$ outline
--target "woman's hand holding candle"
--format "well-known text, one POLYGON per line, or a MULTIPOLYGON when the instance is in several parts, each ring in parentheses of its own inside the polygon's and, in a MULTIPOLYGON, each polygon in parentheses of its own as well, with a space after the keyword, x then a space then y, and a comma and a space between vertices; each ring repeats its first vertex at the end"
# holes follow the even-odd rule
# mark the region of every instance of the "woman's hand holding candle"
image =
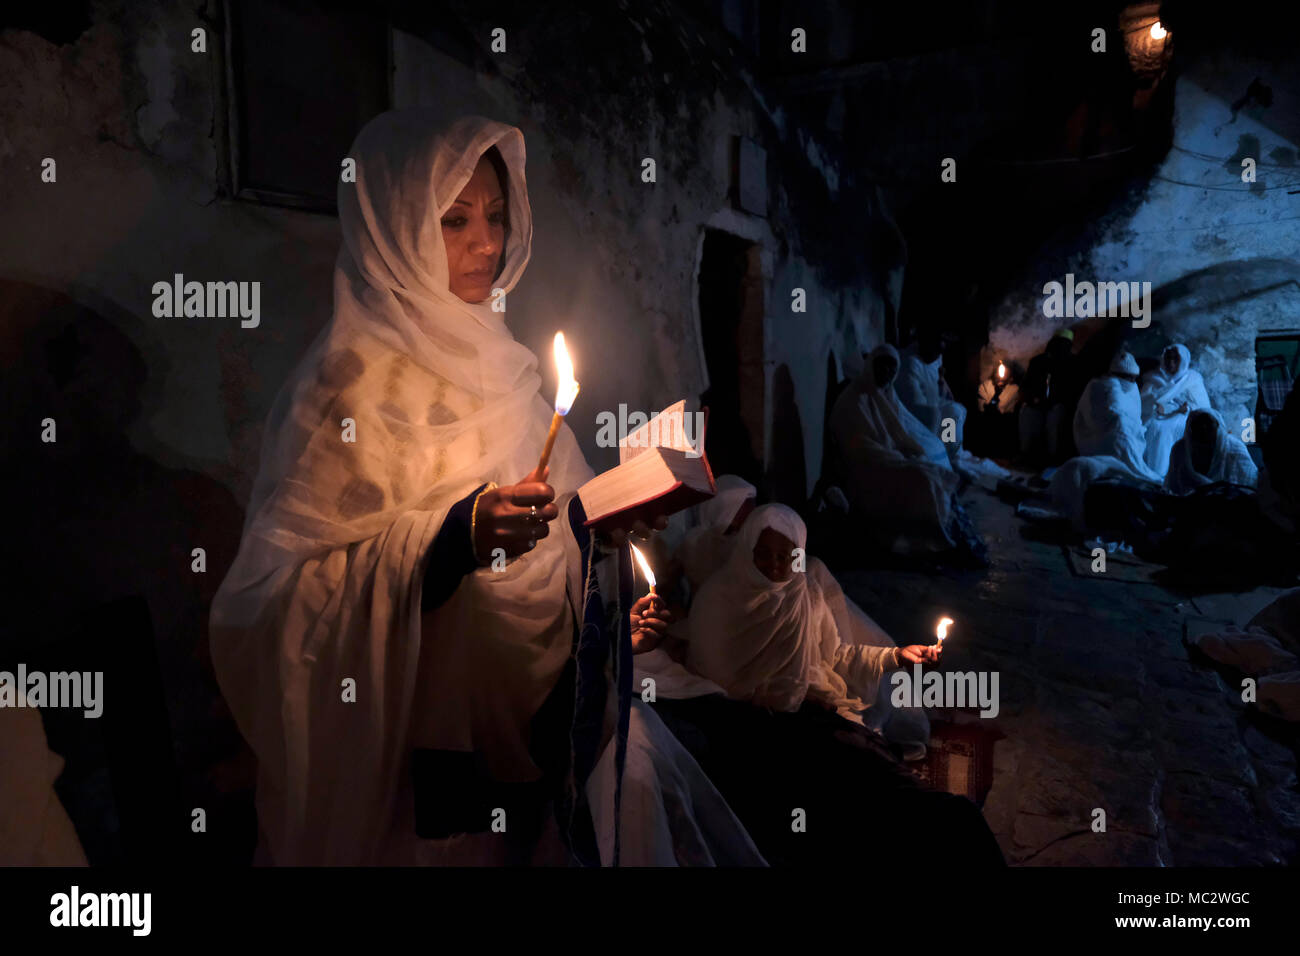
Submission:
POLYGON ((548 523, 558 517, 554 490, 545 480, 550 471, 546 467, 540 474, 535 470, 517 484, 498 487, 479 496, 474 518, 474 544, 476 556, 484 564, 491 563, 495 549, 503 549, 506 558, 513 558, 534 549, 536 541, 549 535, 548 523))

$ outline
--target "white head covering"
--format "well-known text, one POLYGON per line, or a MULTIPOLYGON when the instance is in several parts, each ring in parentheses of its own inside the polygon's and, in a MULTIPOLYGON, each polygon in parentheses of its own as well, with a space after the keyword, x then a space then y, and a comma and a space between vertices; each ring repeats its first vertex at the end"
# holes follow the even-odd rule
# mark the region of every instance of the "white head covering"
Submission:
POLYGON ((899 352, 890 344, 882 344, 873 351, 852 387, 856 400, 851 406, 844 396, 832 414, 832 429, 839 440, 859 444, 867 457, 884 458, 916 457, 924 455, 924 449, 908 429, 908 414, 897 399, 892 382, 882 386, 876 381, 874 366, 878 358, 888 356, 899 364, 899 352))
POLYGON ((1123 374, 1135 376, 1139 375, 1140 368, 1135 358, 1126 350, 1117 354, 1112 361, 1109 367, 1110 374, 1123 374))
MULTIPOLYGON (((482 482, 515 483, 536 466, 552 410, 540 395, 536 356, 515 340, 490 301, 471 305, 451 292, 440 221, 489 147, 496 145, 507 167, 509 232, 497 287, 514 289, 530 256, 532 225, 524 172, 524 142, 518 129, 476 116, 441 126, 427 110, 384 113, 363 127, 348 155, 357 160, 357 182, 338 186, 342 245, 335 268, 333 315, 279 395, 271 412, 239 554, 215 598, 211 621, 213 658, 224 695, 260 761, 259 816, 278 864, 375 861, 392 823, 396 793, 411 746, 478 752, 499 780, 532 779, 537 773, 527 755, 527 724, 563 667, 572 640, 565 579, 578 576, 576 547, 560 527, 502 572, 478 571, 461 581, 451 599, 421 622, 420 596, 426 554, 450 507, 482 482), (358 703, 339 707, 341 679, 354 678, 358 703), (343 441, 343 420, 354 421, 355 441, 343 441)), ((562 497, 591 475, 567 427, 554 448, 549 481, 562 497)))
POLYGON ((1199 372, 1192 368, 1192 360, 1190 350, 1182 344, 1174 344, 1165 349, 1165 353, 1172 351, 1179 357, 1179 370, 1171 376, 1165 371, 1163 364, 1148 375, 1143 387, 1144 413, 1148 418, 1157 403, 1164 407, 1167 413, 1186 399, 1193 408, 1208 406, 1208 398, 1205 394, 1203 379, 1199 372))
POLYGON ((1175 444, 1171 455, 1169 471, 1166 477, 1166 486, 1173 493, 1183 495, 1190 493, 1198 488, 1225 481, 1249 487, 1256 486, 1258 478, 1257 468, 1244 445, 1229 432, 1218 413, 1211 409, 1198 409, 1189 413, 1183 437, 1175 444), (1195 421, 1200 416, 1208 417, 1214 423, 1215 429, 1213 450, 1208 470, 1200 473, 1193 462, 1193 443, 1191 438, 1195 421))
POLYGON ((1178 357, 1179 369, 1171 376, 1165 373, 1166 378, 1170 384, 1176 384, 1191 371, 1191 352, 1185 345, 1178 343, 1167 347, 1162 354, 1162 364, 1160 370, 1164 374, 1163 361, 1164 355, 1172 351, 1178 357))
POLYGON ((728 528, 746 501, 757 497, 757 488, 737 475, 721 475, 716 479, 717 491, 713 497, 699 504, 700 527, 724 530, 728 528))
MULTIPOLYGON (((688 667, 724 687, 730 697, 781 711, 795 711, 809 695, 842 704, 849 697, 846 682, 827 665, 824 648, 838 646, 840 640, 832 611, 808 574, 796 571, 784 582, 772 582, 754 564, 753 550, 762 531, 772 527, 800 549, 806 545, 806 526, 797 513, 782 504, 767 504, 754 509, 738 533, 738 539, 725 565, 706 581, 690 610, 688 667)), ((865 707, 859 699, 849 701, 857 710, 865 707)))

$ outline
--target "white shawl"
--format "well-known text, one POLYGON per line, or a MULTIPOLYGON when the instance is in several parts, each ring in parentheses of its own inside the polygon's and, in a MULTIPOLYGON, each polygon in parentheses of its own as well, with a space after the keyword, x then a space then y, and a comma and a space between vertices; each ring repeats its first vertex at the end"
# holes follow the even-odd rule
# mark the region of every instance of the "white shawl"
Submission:
MULTIPOLYGON (((384 113, 364 126, 348 155, 357 162, 357 182, 339 184, 340 251, 334 273, 334 313, 272 406, 239 554, 215 597, 211 622, 213 660, 223 693, 259 761, 258 810, 271 858, 280 864, 357 863, 408 859, 391 846, 413 830, 413 821, 393 819, 413 746, 479 752, 498 780, 534 780, 538 773, 527 754, 527 723, 552 687, 569 653, 573 626, 565 585, 577 582, 579 556, 562 518, 537 548, 498 573, 483 568, 462 580, 450 600, 421 620, 420 601, 426 554, 450 507, 482 482, 516 483, 536 465, 552 411, 540 395, 536 356, 516 341, 490 301, 471 305, 450 292, 441 220, 488 148, 496 144, 508 170, 509 233, 497 286, 508 292, 517 284, 530 255, 532 225, 524 175, 525 145, 518 129, 475 116, 441 127, 423 110, 384 113), (355 704, 342 701, 342 683, 355 680, 355 704), (355 422, 355 442, 344 441, 344 421, 355 422)), ((550 461, 562 517, 569 493, 592 474, 566 427, 550 461)))
MULTIPOLYGON (((1081 456, 1110 456, 1121 462, 1137 479, 1159 483, 1164 477, 1148 468, 1144 457, 1145 439, 1141 416, 1141 400, 1136 384, 1109 374, 1092 380, 1084 390, 1077 407, 1073 424, 1075 442, 1081 456)), ((1125 365, 1120 359, 1133 360, 1125 353, 1112 366, 1112 371, 1125 365)))
POLYGON ((753 549, 764 528, 774 528, 801 549, 806 545, 806 527, 797 514, 784 505, 770 504, 757 508, 745 522, 726 565, 706 582, 691 609, 687 666, 724 687, 730 697, 780 711, 796 711, 807 698, 861 724, 859 712, 875 701, 881 674, 895 663, 893 646, 849 643, 841 639, 835 613, 824 591, 824 569, 809 562, 807 572, 794 571, 787 582, 771 582, 753 563, 753 549))
POLYGON ((1179 370, 1169 376, 1162 367, 1151 373, 1142 386, 1142 413, 1145 424, 1145 442, 1144 459, 1151 470, 1163 477, 1171 466, 1171 452, 1176 442, 1182 438, 1189 412, 1210 408, 1210 402, 1201 374, 1192 368, 1190 351, 1184 345, 1174 345, 1165 351, 1174 351, 1179 357, 1179 370), (1189 407, 1188 412, 1179 412, 1179 408, 1185 401, 1189 407))
POLYGON ((1169 347, 1179 356, 1179 370, 1170 376, 1162 366, 1148 374, 1142 386, 1143 410, 1144 419, 1150 418, 1155 412, 1155 405, 1159 404, 1165 409, 1165 417, 1172 417, 1172 411, 1186 400, 1193 409, 1209 407, 1210 403, 1204 385, 1204 380, 1200 373, 1192 368, 1190 350, 1180 343, 1169 347))
POLYGON ((1258 479, 1257 469, 1244 444, 1228 431, 1217 414, 1212 411, 1202 409, 1189 413, 1188 424, 1197 416, 1207 416, 1215 422, 1215 444, 1208 472, 1203 474, 1197 471, 1193 463, 1190 430, 1173 446, 1165 487, 1173 494, 1186 495, 1201 487, 1225 481, 1254 488, 1258 479))
POLYGON ((843 448, 850 449, 864 460, 878 462, 895 462, 926 457, 926 450, 908 427, 908 418, 915 420, 900 404, 891 383, 881 387, 875 382, 874 361, 877 357, 888 355, 898 362, 899 354, 893 346, 884 343, 873 351, 861 373, 838 400, 832 414, 832 430, 843 448))
POLYGON ((716 478, 717 492, 714 497, 698 505, 700 524, 688 532, 678 549, 677 556, 693 589, 700 587, 710 574, 723 564, 735 539, 735 534, 727 535, 726 531, 745 502, 757 496, 757 490, 752 484, 734 475, 723 475, 716 478))

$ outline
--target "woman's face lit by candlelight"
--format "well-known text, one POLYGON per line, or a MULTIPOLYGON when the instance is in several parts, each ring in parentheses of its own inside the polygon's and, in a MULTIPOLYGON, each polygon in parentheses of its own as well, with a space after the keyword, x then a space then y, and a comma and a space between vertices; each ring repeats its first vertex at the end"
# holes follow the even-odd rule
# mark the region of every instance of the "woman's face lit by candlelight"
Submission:
POLYGON ((479 162, 473 175, 452 205, 442 217, 441 224, 448 265, 450 290, 465 302, 478 303, 488 298, 499 270, 507 232, 506 200, 497 171, 486 154, 479 162))
POLYGON ((794 542, 772 528, 765 528, 758 537, 753 552, 754 565, 770 580, 780 583, 790 579, 792 572, 794 542))

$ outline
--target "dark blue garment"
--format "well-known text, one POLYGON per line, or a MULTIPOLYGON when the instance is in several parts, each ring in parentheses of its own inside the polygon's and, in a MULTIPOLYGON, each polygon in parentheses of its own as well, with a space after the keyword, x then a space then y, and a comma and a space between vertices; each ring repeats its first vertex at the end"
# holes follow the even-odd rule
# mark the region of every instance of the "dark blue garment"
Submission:
POLYGON ((632 687, 632 661, 629 612, 633 583, 629 549, 624 545, 618 550, 616 599, 607 603, 600 590, 595 567, 605 552, 583 525, 587 517, 576 495, 569 506, 569 519, 582 555, 583 599, 574 651, 575 672, 574 705, 570 734, 572 761, 572 777, 569 798, 561 809, 561 820, 570 850, 583 865, 600 865, 599 855, 584 788, 599 757, 609 689, 606 670, 612 659, 614 679, 618 695, 618 709, 615 737, 616 788, 615 793, 615 827, 613 864, 618 866, 620 850, 621 786, 626 754, 632 687))
MULTIPOLYGON (((582 865, 601 865, 585 786, 600 756, 609 687, 607 671, 612 666, 618 697, 615 749, 616 779, 614 865, 618 863, 620 849, 617 822, 621 817, 621 783, 625 763, 633 681, 629 614, 633 582, 630 551, 626 545, 618 548, 617 592, 608 603, 600 588, 595 567, 607 553, 584 526, 585 513, 576 495, 569 505, 569 521, 580 550, 583 582, 582 606, 574 609, 577 620, 570 659, 561 677, 533 721, 531 754, 545 776, 539 784, 502 785, 487 778, 474 754, 421 750, 413 754, 417 833, 432 839, 457 833, 487 830, 493 807, 510 808, 509 819, 527 818, 529 808, 550 795, 555 801, 561 834, 574 859, 582 865)), ((474 500, 486 485, 474 490, 451 508, 430 548, 421 603, 425 612, 444 604, 464 577, 477 567, 469 531, 474 500)))
POLYGON ((471 527, 475 499, 488 484, 484 483, 452 506, 449 510, 429 550, 423 581, 421 600, 421 611, 428 612, 440 606, 448 600, 464 577, 477 568, 478 562, 474 554, 471 527))

